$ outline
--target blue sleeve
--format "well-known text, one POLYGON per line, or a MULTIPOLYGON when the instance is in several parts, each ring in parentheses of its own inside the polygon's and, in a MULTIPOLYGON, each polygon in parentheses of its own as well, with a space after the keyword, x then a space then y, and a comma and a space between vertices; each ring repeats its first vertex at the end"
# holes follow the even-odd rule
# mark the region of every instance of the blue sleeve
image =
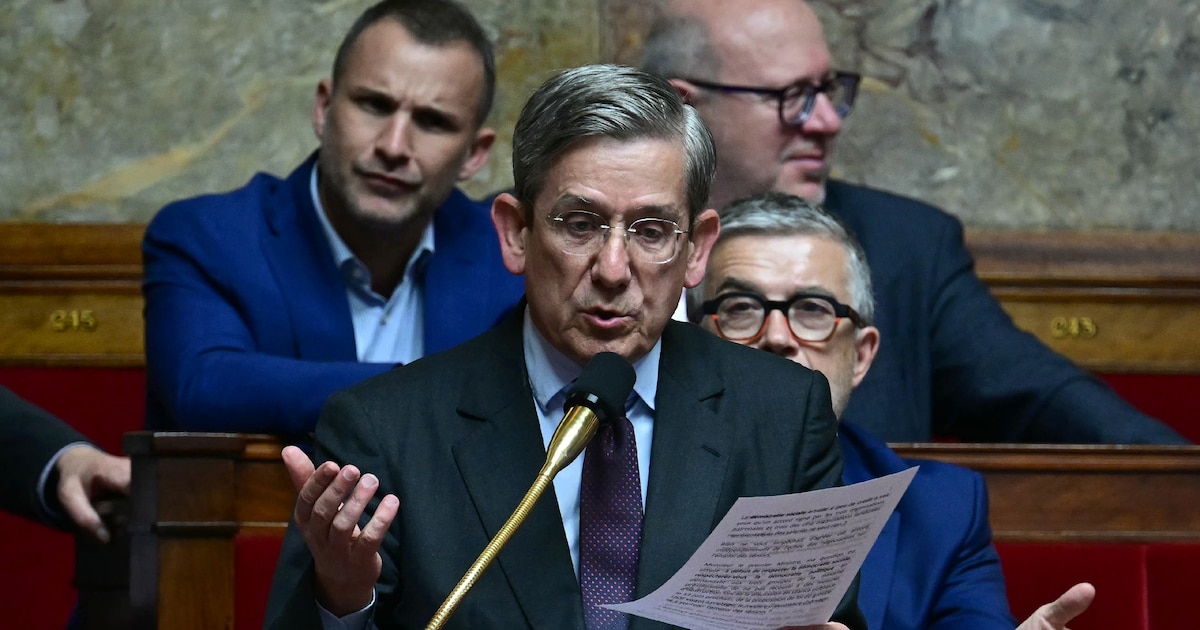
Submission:
POLYGON ((281 339, 272 345, 287 345, 293 333, 280 316, 277 331, 260 321, 252 325, 245 315, 249 302, 278 289, 260 282, 245 259, 261 253, 237 251, 236 244, 245 244, 251 237, 234 235, 171 215, 169 206, 150 225, 143 243, 148 405, 148 424, 155 429, 172 428, 193 431, 257 432, 296 435, 312 431, 325 400, 335 391, 390 369, 392 364, 305 360, 275 349, 264 351, 262 337, 272 334, 281 339), (155 412, 167 417, 155 423, 155 412))
POLYGON ((930 612, 928 630, 958 630, 964 628, 975 630, 1012 630, 1016 624, 1010 614, 1000 560, 992 543, 992 535, 988 522, 988 508, 986 487, 981 476, 975 473, 968 473, 971 479, 970 487, 961 483, 958 487, 972 495, 969 502, 965 496, 961 504, 970 507, 970 514, 941 585, 941 590, 930 612))

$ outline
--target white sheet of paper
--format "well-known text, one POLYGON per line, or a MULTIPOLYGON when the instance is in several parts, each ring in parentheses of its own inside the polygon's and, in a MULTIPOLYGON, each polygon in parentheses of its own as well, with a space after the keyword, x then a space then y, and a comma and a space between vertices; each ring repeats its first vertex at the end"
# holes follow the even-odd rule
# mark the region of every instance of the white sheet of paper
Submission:
POLYGON ((786 626, 816 625, 828 622, 886 522, 917 471, 917 467, 859 484, 788 495, 740 498, 684 566, 660 588, 640 600, 607 607, 692 630, 771 630, 786 626))

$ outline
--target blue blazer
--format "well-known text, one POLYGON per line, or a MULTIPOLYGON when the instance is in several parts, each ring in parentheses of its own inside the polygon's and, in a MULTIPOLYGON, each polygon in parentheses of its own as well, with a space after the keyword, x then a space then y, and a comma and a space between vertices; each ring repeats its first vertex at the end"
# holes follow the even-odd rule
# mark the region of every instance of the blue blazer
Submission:
MULTIPOLYGON (((179 201, 164 207, 149 225, 143 242, 148 400, 146 425, 153 429, 260 432, 296 435, 312 431, 324 401, 335 391, 392 368, 392 364, 358 363, 352 320, 346 290, 321 227, 309 189, 315 154, 283 180, 261 172, 240 190, 179 201)), ((425 354, 450 348, 492 327, 523 295, 523 279, 505 270, 488 209, 455 190, 434 216, 435 250, 426 269, 424 282, 425 354)))
POLYGON ((846 484, 858 483, 920 465, 920 469, 874 544, 860 571, 859 606, 872 630, 1012 630, 1016 624, 1010 614, 1002 571, 989 526, 986 487, 979 473, 941 462, 905 460, 863 430, 842 421, 838 435, 844 461, 843 480, 846 484))
POLYGON ((974 272, 973 261, 964 245, 962 226, 957 219, 924 203, 842 182, 829 181, 825 205, 850 227, 864 247, 871 269, 877 305, 876 320, 883 341, 865 380, 856 388, 843 417, 887 442, 927 441, 936 434, 978 441, 1015 442, 1143 443, 1187 443, 1181 436, 1160 422, 1137 411, 1103 383, 1083 371, 1027 333, 1018 330, 974 272))

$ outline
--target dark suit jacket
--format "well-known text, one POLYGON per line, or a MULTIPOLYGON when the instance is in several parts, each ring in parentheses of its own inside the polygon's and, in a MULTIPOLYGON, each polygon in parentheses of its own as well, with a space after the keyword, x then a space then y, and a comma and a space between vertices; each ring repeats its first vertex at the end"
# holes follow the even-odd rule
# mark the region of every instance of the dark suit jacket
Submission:
MULTIPOLYGON (((459 347, 400 368, 332 396, 317 427, 315 461, 349 462, 380 476, 380 490, 398 495, 402 509, 385 542, 375 621, 382 628, 421 628, 518 504, 546 458, 524 362, 520 317, 515 315, 501 327, 459 347)), ((687 560, 738 497, 796 492, 835 485, 842 472, 827 384, 822 376, 773 355, 723 341, 692 325, 672 322, 664 332, 637 596, 645 595, 665 582, 687 560)), ((447 627, 466 629, 583 629, 582 602, 552 486, 451 618, 447 627)), ((268 603, 267 628, 317 628, 311 557, 294 525, 288 532, 268 603)), ((865 627, 853 604, 857 588, 852 588, 836 617, 853 628, 865 627)), ((644 630, 666 626, 634 617, 631 628, 644 630)))
POLYGON ((46 512, 42 497, 38 492, 38 481, 50 460, 62 447, 75 442, 87 442, 86 438, 67 424, 36 406, 20 398, 5 387, 0 386, 0 461, 5 461, 5 471, 0 476, 0 509, 51 525, 65 526, 67 521, 46 512))
POLYGON ((973 260, 965 249, 960 221, 921 202, 841 182, 829 181, 825 206, 845 221, 863 245, 871 268, 877 305, 875 323, 883 336, 879 352, 862 384, 855 391, 842 418, 889 442, 927 441, 934 434, 980 441, 1114 443, 1187 443, 1182 437, 1161 423, 1135 410, 1112 390, 1015 326, 973 271, 973 260))
POLYGON ((989 525, 986 487, 979 473, 941 462, 902 459, 884 444, 854 425, 843 422, 838 436, 844 459, 843 482, 852 484, 899 472, 918 464, 920 468, 861 567, 859 606, 872 630, 1012 630, 1016 624, 1009 612, 1004 579, 989 525))
MULTIPOLYGON (((345 286, 319 222, 309 190, 314 155, 283 181, 266 174, 258 174, 244 187, 229 193, 199 197, 170 204, 151 221, 144 240, 148 396, 147 415, 149 428, 212 431, 250 431, 296 434, 311 431, 328 394, 391 368, 391 364, 359 363, 345 286)), ((432 353, 455 345, 486 330, 515 305, 523 291, 523 278, 508 273, 500 259, 498 239, 487 210, 455 190, 434 216, 435 251, 428 264, 424 280, 425 353, 432 353)))

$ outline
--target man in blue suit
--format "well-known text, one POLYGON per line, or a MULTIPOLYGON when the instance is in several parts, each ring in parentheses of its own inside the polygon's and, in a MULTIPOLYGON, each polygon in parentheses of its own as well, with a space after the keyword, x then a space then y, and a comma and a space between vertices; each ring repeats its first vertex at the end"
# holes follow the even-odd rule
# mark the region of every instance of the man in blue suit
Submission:
POLYGON ((1184 439, 1165 425, 1138 412, 1106 386, 1016 327, 975 274, 958 219, 926 204, 828 178, 833 147, 844 117, 852 111, 859 75, 835 70, 816 14, 802 0, 672 0, 646 40, 643 68, 669 79, 712 129, 720 160, 709 203, 718 208, 744 196, 775 190, 820 202, 854 231, 871 263, 880 306, 875 322, 886 340, 846 412, 845 418, 888 441, 928 441, 933 434, 977 441, 1116 443, 1185 443, 1184 439))
MULTIPOLYGON (((693 314, 705 328, 728 340, 766 350, 822 372, 829 380, 835 414, 842 416, 856 386, 863 381, 880 346, 880 331, 871 324, 875 310, 869 269, 862 249, 834 217, 804 199, 780 193, 769 193, 736 202, 722 210, 722 232, 711 254, 703 283, 689 295, 693 314)), ((863 429, 842 420, 838 437, 844 460, 842 480, 849 485, 920 465, 920 470, 874 544, 862 568, 859 605, 871 628, 886 630, 958 629, 1011 630, 1015 623, 1009 613, 1000 561, 991 541, 986 490, 982 477, 973 471, 940 462, 904 460, 863 429)), ((1028 623, 1041 621, 1050 611, 1041 609, 1028 623)), ((1058 621, 1064 624, 1081 609, 1058 621)))
POLYGON ((163 209, 148 227, 144 242, 149 427, 215 431, 249 431, 299 435, 313 430, 321 405, 331 393, 392 368, 455 345, 488 329, 519 300, 524 284, 505 270, 487 208, 467 198, 454 184, 473 175, 486 161, 496 133, 484 125, 496 87, 492 45, 475 19, 460 4, 431 0, 385 0, 368 9, 349 30, 337 53, 331 78, 317 85, 311 120, 320 148, 285 179, 259 173, 242 189, 175 202, 163 209))

